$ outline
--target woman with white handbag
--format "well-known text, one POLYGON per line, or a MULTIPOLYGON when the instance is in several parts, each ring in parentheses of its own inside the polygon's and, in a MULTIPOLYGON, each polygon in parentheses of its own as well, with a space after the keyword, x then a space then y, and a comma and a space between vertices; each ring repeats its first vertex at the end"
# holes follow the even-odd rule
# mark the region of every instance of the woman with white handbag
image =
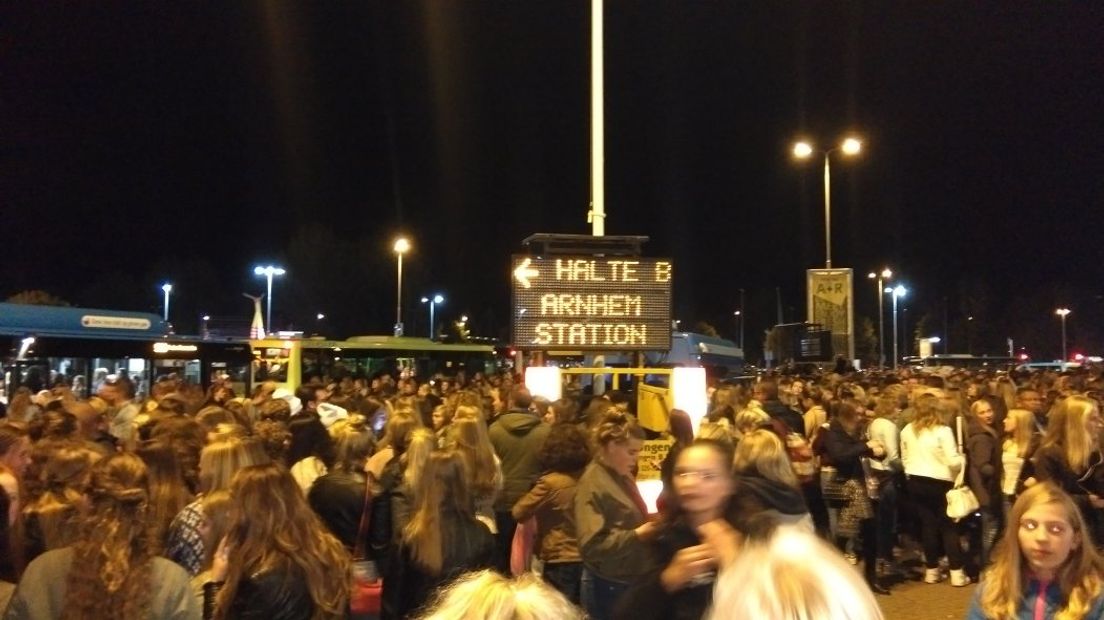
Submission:
POLYGON ((920 523, 922 544, 926 569, 924 582, 937 583, 944 579, 939 567, 939 557, 946 552, 951 572, 951 585, 958 587, 971 583, 963 570, 964 560, 957 529, 954 522, 947 515, 947 492, 952 490, 957 475, 964 466, 964 459, 956 443, 953 431, 945 422, 944 406, 939 398, 933 395, 926 394, 919 397, 914 406, 915 414, 912 422, 903 429, 900 437, 902 458, 909 494, 920 523))

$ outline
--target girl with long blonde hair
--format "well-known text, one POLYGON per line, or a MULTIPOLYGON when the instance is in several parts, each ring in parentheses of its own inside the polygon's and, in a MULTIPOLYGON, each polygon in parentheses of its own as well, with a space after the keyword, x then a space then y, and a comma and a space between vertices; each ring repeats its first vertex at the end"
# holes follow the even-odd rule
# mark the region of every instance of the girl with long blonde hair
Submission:
POLYGON ((1041 607, 1042 617, 1058 620, 1073 620, 1104 617, 1104 561, 1089 539, 1086 524, 1072 498, 1051 483, 1039 483, 1026 490, 1018 499, 1009 514, 1007 531, 994 549, 992 565, 984 574, 968 616, 969 620, 1012 620, 1025 617, 1037 617, 1041 607))
POLYGON ((402 531, 399 544, 388 566, 384 579, 383 600, 384 617, 405 618, 423 605, 437 588, 463 572, 493 567, 495 543, 493 536, 485 524, 475 518, 464 459, 453 450, 433 453, 427 462, 422 482, 414 491, 414 502, 411 518, 402 531))
POLYGON ((156 556, 149 523, 148 470, 140 458, 128 453, 118 453, 99 462, 93 467, 87 487, 89 515, 81 522, 77 539, 71 546, 46 552, 28 566, 7 610, 7 618, 60 618, 80 620, 143 620, 149 618, 198 618, 200 611, 196 599, 191 594, 187 572, 174 563, 156 556))
POLYGON ((1004 439, 1002 446, 1002 493, 1005 501, 1004 512, 1008 512, 1017 493, 1026 460, 1031 458, 1038 446, 1035 433, 1034 415, 1030 410, 1019 408, 1011 408, 1003 423, 1004 439))
POLYGON ((215 620, 244 617, 293 617, 327 620, 346 617, 351 581, 351 559, 343 545, 325 527, 308 505, 295 479, 279 465, 270 463, 246 467, 235 475, 230 488, 233 506, 229 533, 220 545, 212 570, 213 581, 204 586, 205 607, 213 603, 215 620))
POLYGON ((1104 506, 1104 461, 1098 446, 1102 424, 1101 416, 1096 401, 1086 396, 1075 395, 1058 402, 1051 410, 1048 416, 1047 431, 1033 460, 1035 477, 1039 482, 1050 481, 1072 497, 1081 510, 1094 544, 1104 544, 1104 521, 1101 517, 1101 510, 1104 506))
MULTIPOLYGON (((468 477, 469 487, 475 507, 476 515, 490 526, 494 525, 494 502, 503 485, 503 477, 500 464, 489 438, 486 425, 480 420, 465 416, 454 419, 449 429, 447 446, 455 450, 464 460, 468 477)), ((491 527, 492 532, 497 533, 495 528, 491 527)))

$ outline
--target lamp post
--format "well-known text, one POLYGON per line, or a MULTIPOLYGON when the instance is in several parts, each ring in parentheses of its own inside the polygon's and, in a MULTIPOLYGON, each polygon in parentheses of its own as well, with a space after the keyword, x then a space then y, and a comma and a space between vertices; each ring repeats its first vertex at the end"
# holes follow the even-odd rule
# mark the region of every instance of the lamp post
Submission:
POLYGON ((1056 310, 1056 314, 1061 318, 1061 329, 1062 363, 1067 362, 1067 341, 1066 322, 1067 316, 1071 313, 1070 309, 1064 307, 1056 310))
POLYGON ((169 316, 169 310, 170 294, 173 288, 172 284, 168 283, 164 283, 161 287, 164 294, 163 318, 167 323, 169 316))
MULTIPOLYGON (((831 219, 830 196, 830 154, 838 150, 849 157, 861 153, 862 144, 860 140, 854 137, 847 137, 839 146, 823 151, 824 163, 824 202, 825 224, 825 236, 826 252, 825 265, 829 270, 832 266, 831 259, 831 219)), ((799 159, 807 159, 812 156, 815 150, 810 142, 800 141, 793 145, 792 154, 799 159)))
POLYGON ((893 346, 893 369, 897 371, 899 358, 898 355, 898 344, 899 340, 898 335, 897 308, 898 304, 897 302, 898 298, 906 296, 907 290, 902 284, 894 288, 886 287, 883 291, 892 295, 893 327, 893 335, 894 339, 893 346))
POLYGON ((274 276, 281 276, 286 273, 285 269, 271 265, 264 266, 255 266, 254 271, 255 275, 266 277, 267 284, 266 307, 266 329, 270 332, 275 331, 272 327, 271 313, 272 305, 272 285, 274 276))
POLYGON ((879 368, 884 370, 884 281, 889 280, 892 276, 892 272, 887 266, 879 273, 872 272, 868 273, 868 278, 876 280, 876 292, 878 299, 878 310, 879 314, 878 327, 879 347, 878 351, 879 355, 879 368))
POLYGON ((743 339, 743 319, 741 310, 736 310, 733 314, 738 325, 738 342, 742 351, 743 345, 742 341, 743 339))
POLYGON ((397 288, 396 311, 396 321, 394 327, 394 336, 403 336, 403 327, 401 314, 402 310, 402 270, 403 256, 411 247, 409 241, 404 237, 400 237, 394 241, 393 250, 397 256, 397 288))
POLYGON ((420 301, 423 303, 429 303, 430 312, 429 313, 429 340, 435 340, 435 305, 443 303, 444 297, 440 294, 435 294, 432 298, 423 296, 420 301))

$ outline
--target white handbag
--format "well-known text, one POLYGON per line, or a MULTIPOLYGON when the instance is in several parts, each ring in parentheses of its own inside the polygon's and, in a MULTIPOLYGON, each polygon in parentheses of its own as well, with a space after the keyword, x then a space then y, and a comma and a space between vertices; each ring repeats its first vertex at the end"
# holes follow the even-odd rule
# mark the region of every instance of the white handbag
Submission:
MULTIPOLYGON (((964 462, 955 480, 953 488, 946 493, 947 507, 947 517, 957 521, 972 515, 981 507, 978 499, 968 485, 964 484, 964 477, 967 466, 964 462)), ((956 420, 957 440, 959 453, 964 455, 963 444, 962 417, 958 416, 956 420)))

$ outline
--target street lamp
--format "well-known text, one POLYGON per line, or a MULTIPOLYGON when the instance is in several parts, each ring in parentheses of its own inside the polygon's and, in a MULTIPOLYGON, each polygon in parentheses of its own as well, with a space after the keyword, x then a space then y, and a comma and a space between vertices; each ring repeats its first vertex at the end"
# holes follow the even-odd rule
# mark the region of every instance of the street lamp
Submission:
POLYGON ((893 328, 893 334, 894 338, 893 347, 893 368, 895 371, 898 367, 898 347, 899 337, 898 339, 897 302, 898 298, 903 297, 907 294, 907 289, 901 284, 894 288, 886 287, 883 292, 892 294, 893 328))
POLYGON ((170 294, 173 288, 172 284, 166 283, 161 286, 161 288, 164 293, 163 320, 167 322, 169 317, 169 310, 170 294))
POLYGON ((884 286, 884 281, 889 280, 893 275, 890 269, 886 267, 879 273, 872 272, 868 273, 868 278, 872 279, 876 279, 876 293, 878 297, 878 306, 879 318, 878 325, 879 347, 879 368, 884 370, 884 296, 883 292, 884 286))
MULTIPOLYGON (((822 152, 824 157, 824 206, 825 218, 826 268, 831 268, 831 220, 830 197, 830 154, 838 150, 848 156, 855 156, 861 152, 862 144, 860 140, 854 137, 848 137, 840 145, 822 152)), ((792 153, 795 158, 802 159, 809 159, 816 151, 811 143, 803 141, 799 141, 793 145, 792 153)))
POLYGON ((440 294, 435 294, 432 298, 428 297, 421 297, 421 303, 430 303, 429 324, 429 336, 430 340, 433 340, 435 336, 435 305, 443 303, 444 297, 440 294))
POLYGON ((1067 360, 1067 342, 1066 321, 1067 317, 1071 312, 1071 310, 1063 307, 1056 310, 1056 314, 1061 317, 1061 325, 1062 361, 1064 364, 1067 360))
POLYGON ((255 275, 266 277, 267 283, 266 310, 266 327, 269 332, 273 331, 271 316, 272 302, 272 285, 274 276, 283 276, 286 272, 284 268, 269 265, 264 266, 255 266, 254 271, 255 275))
POLYGON ((737 322, 738 328, 738 339, 741 350, 743 347, 743 323, 742 310, 736 310, 733 314, 737 322))
POLYGON ((403 255, 410 250, 411 246, 409 240, 404 237, 399 237, 394 241, 393 250, 397 256, 397 289, 396 312, 396 322, 394 326, 394 336, 403 336, 403 327, 401 315, 402 309, 402 271, 403 255))

